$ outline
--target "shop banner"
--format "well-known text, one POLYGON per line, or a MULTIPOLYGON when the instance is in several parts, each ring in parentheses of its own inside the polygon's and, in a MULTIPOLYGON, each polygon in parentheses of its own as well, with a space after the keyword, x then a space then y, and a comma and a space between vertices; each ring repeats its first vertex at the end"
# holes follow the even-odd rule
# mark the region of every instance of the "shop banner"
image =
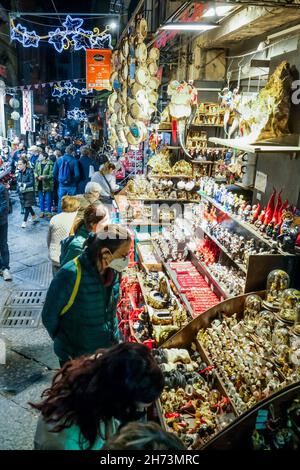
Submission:
POLYGON ((23 128, 25 132, 24 133, 33 131, 33 127, 32 123, 33 119, 33 92, 25 89, 22 91, 23 111, 23 128))
POLYGON ((107 90, 111 90, 110 80, 111 70, 111 59, 112 51, 103 49, 87 49, 86 52, 86 88, 89 89, 101 90, 105 89, 107 90))

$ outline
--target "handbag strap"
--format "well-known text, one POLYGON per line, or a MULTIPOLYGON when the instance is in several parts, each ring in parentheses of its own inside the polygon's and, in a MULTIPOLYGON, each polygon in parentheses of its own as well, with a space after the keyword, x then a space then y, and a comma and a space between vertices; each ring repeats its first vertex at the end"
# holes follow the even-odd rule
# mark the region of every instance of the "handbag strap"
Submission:
POLYGON ((68 302, 63 309, 60 314, 61 316, 65 314, 72 306, 73 305, 75 300, 78 293, 80 283, 82 275, 82 269, 78 257, 74 260, 76 267, 77 272, 76 274, 76 278, 73 290, 70 297, 68 302))
POLYGON ((109 189, 111 197, 113 197, 113 192, 110 184, 105 175, 102 174, 102 175, 106 182, 108 187, 109 187, 109 189))

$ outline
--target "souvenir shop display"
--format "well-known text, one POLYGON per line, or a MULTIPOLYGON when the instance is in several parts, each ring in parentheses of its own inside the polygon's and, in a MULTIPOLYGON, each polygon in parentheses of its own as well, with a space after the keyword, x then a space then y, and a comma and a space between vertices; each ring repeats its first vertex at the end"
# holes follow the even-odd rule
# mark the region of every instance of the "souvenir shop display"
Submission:
POLYGON ((161 418, 167 430, 176 433, 181 439, 188 449, 197 449, 236 418, 228 397, 224 393, 220 384, 217 380, 214 371, 201 357, 194 343, 189 350, 183 348, 159 349, 152 351, 164 374, 165 382, 165 388, 160 398, 161 418))
POLYGON ((139 144, 145 141, 148 135, 147 126, 153 114, 157 110, 156 105, 158 98, 157 92, 160 82, 158 75, 159 49, 153 47, 148 50, 144 41, 147 36, 147 22, 144 18, 140 18, 123 39, 120 46, 119 50, 115 50, 112 55, 111 66, 111 73, 110 82, 114 92, 108 97, 108 124, 109 142, 112 147, 116 149, 119 147, 123 150, 128 147, 138 148, 139 144))
MULTIPOLYGON (((197 317, 180 332, 167 341, 160 350, 155 353, 166 376, 166 387, 159 401, 161 424, 168 430, 172 430, 191 448, 200 448, 205 446, 221 432, 223 427, 230 425, 242 415, 244 420, 254 406, 285 389, 300 380, 300 341, 291 324, 284 322, 276 312, 266 308, 265 301, 268 295, 268 289, 266 293, 252 294, 233 298, 219 304, 197 317), (201 401, 199 402, 198 388, 193 387, 194 379, 186 365, 196 362, 203 388, 203 379, 208 376, 214 389, 221 391, 224 408, 212 406, 209 390, 201 391, 201 401), (196 419, 204 408, 209 412, 203 418, 202 425, 211 424, 209 433, 206 427, 197 431, 196 419), (189 352, 190 358, 185 357, 189 352)), ((285 289, 280 298, 275 300, 280 304, 280 312, 285 312, 288 319, 298 324, 300 307, 299 300, 300 291, 285 289)), ((276 271, 269 275, 268 284, 276 277, 276 271)))
POLYGON ((163 272, 135 271, 130 270, 124 274, 121 284, 121 299, 118 306, 118 316, 121 332, 126 340, 140 342, 152 348, 161 344, 178 331, 188 324, 190 318, 186 308, 180 301, 171 289, 169 282, 166 276, 163 272))
POLYGON ((196 191, 195 183, 191 182, 179 181, 175 183, 170 180, 154 180, 150 179, 150 181, 144 176, 139 176, 134 179, 129 181, 121 193, 126 195, 128 199, 131 199, 145 201, 149 200, 158 201, 169 201, 171 200, 175 202, 196 202, 200 200, 200 198, 196 191))
POLYGON ((192 124, 194 125, 223 126, 224 122, 224 115, 225 111, 224 108, 217 103, 200 102, 197 109, 195 117, 192 124))
POLYGON ((228 190, 224 184, 217 184, 213 178, 202 178, 200 185, 200 193, 203 199, 210 203, 224 214, 228 214, 233 220, 250 231, 257 238, 279 252, 282 251, 293 253, 296 245, 298 236, 300 232, 300 226, 295 224, 298 219, 295 216, 296 212, 296 208, 290 205, 288 201, 281 201, 281 192, 274 189, 266 208, 261 207, 260 203, 252 205, 250 205, 243 195, 238 195, 232 191, 228 190))

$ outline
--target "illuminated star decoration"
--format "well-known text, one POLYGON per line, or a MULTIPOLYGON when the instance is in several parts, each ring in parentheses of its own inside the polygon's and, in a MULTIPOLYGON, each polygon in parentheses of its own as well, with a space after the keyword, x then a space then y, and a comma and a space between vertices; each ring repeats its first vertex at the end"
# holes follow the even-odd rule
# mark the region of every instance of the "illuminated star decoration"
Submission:
POLYGON ((70 16, 68 15, 65 21, 62 23, 68 33, 72 33, 72 32, 77 30, 83 23, 83 20, 80 18, 74 18, 74 19, 70 16))
POLYGON ((27 31, 27 28, 22 26, 19 23, 16 27, 11 30, 11 39, 19 42, 25 47, 36 47, 37 49, 40 39, 40 38, 35 31, 27 31))
POLYGON ((108 49, 112 49, 111 40, 112 39, 110 34, 104 34, 100 36, 93 36, 92 40, 93 42, 93 46, 97 48, 108 49))
POLYGON ((71 48, 72 47, 75 51, 98 48, 108 49, 112 49, 111 40, 112 40, 111 35, 107 33, 107 28, 101 33, 96 26, 92 31, 83 29, 82 26, 84 21, 80 18, 73 18, 68 14, 65 21, 53 31, 49 31, 47 35, 43 36, 39 36, 35 31, 28 32, 26 27, 23 27, 19 22, 16 26, 13 19, 11 19, 10 24, 10 34, 11 40, 15 40, 21 43, 25 47, 38 47, 40 40, 45 40, 52 44, 56 50, 56 51, 60 53, 71 48))
POLYGON ((86 112, 83 110, 78 109, 80 108, 75 108, 67 112, 67 118, 69 119, 73 119, 77 121, 86 121, 88 120, 86 112))
POLYGON ((66 81, 62 86, 55 84, 52 92, 52 96, 55 97, 62 98, 60 97, 69 95, 74 96, 79 93, 84 96, 94 93, 92 89, 80 88, 73 86, 71 81, 66 81))
POLYGON ((50 31, 49 33, 49 37, 48 42, 51 44, 53 44, 57 52, 62 52, 68 44, 68 40, 66 36, 66 32, 58 28, 54 31, 50 31))
POLYGON ((79 34, 73 35, 74 47, 75 51, 82 49, 86 50, 87 49, 91 49, 92 47, 92 42, 91 38, 93 35, 92 31, 87 31, 80 29, 79 28, 78 33, 79 34))

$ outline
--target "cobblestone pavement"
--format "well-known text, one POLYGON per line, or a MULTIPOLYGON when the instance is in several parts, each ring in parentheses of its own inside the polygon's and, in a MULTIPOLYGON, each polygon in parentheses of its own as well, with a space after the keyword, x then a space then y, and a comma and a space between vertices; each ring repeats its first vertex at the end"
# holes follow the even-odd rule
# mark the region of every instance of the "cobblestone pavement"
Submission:
MULTIPOLYGON (((0 276, 0 330, 1 340, 5 342, 6 356, 6 363, 0 366, 0 450, 27 450, 33 448, 33 440, 37 418, 37 413, 30 408, 28 401, 38 402, 42 392, 49 384, 53 375, 53 370, 58 367, 58 362, 52 348, 52 342, 42 325, 31 327, 18 326, 8 327, 3 324, 6 311, 4 306, 9 300, 10 296, 18 292, 46 290, 51 278, 51 265, 47 257, 46 235, 48 226, 48 221, 42 219, 35 226, 30 222, 25 230, 21 228, 22 217, 20 211, 17 197, 13 196, 14 205, 13 212, 9 217, 9 244, 11 259, 11 270, 13 277, 13 282, 5 282, 0 276)), ((40 307, 35 310, 40 313, 40 307)))

